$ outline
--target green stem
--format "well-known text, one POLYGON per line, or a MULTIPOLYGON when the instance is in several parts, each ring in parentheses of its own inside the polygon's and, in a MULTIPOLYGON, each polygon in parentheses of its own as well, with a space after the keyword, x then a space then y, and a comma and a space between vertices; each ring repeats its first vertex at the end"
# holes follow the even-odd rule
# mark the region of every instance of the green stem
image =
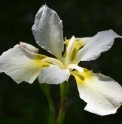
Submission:
POLYGON ((51 98, 47 100, 49 101, 48 102, 50 111, 50 117, 48 123, 51 124, 55 124, 55 110, 53 102, 51 98))
POLYGON ((43 91, 47 98, 49 106, 50 114, 48 122, 48 124, 55 124, 55 110, 53 102, 51 96, 50 90, 50 86, 47 84, 42 84, 40 85, 43 91))
POLYGON ((58 115, 56 124, 63 124, 64 123, 65 113, 65 103, 61 103, 60 109, 58 115))
POLYGON ((61 99, 60 104, 61 102, 60 108, 57 119, 56 124, 63 124, 64 123, 65 113, 65 105, 67 98, 67 96, 69 88, 69 83, 67 82, 63 82, 65 83, 60 84, 60 89, 61 99))

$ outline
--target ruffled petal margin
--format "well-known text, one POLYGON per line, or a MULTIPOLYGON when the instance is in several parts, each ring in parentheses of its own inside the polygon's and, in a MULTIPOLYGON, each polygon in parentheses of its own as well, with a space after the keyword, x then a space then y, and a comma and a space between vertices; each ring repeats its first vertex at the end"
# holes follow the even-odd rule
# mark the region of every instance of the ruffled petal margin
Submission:
MULTIPOLYGON (((47 66, 49 66, 49 63, 40 61, 45 58, 46 58, 46 56, 34 53, 30 51, 24 47, 18 44, 13 48, 9 49, 8 51, 4 52, 3 53, 0 57, 0 72, 3 72, 10 76, 15 82, 20 83, 23 81, 25 81, 31 84, 32 83, 33 83, 35 79, 39 76, 40 71, 40 67, 47 66)), ((30 45, 26 44, 27 45, 30 47, 30 45)))

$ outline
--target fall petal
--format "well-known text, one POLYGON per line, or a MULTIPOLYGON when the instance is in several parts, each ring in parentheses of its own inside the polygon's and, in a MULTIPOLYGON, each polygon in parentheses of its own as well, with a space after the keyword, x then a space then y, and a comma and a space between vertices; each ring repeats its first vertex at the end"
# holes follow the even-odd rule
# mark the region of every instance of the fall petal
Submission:
POLYGON ((18 44, 13 48, 12 48, 5 52, 0 56, 0 72, 4 72, 12 78, 15 82, 19 83, 23 81, 25 81, 29 83, 33 83, 33 82, 38 76, 40 72, 40 67, 44 66, 45 65, 49 65, 49 64, 45 62, 41 62, 41 59, 43 59, 47 56, 45 56, 34 53, 30 51, 24 47, 18 44))
POLYGON ((39 81, 41 83, 54 84, 58 84, 63 83, 63 82, 68 80, 70 75, 70 73, 68 69, 62 70, 57 66, 55 65, 50 65, 50 67, 43 69, 45 68, 41 68, 40 70, 39 81))
POLYGON ((119 84, 109 77, 101 74, 92 74, 91 76, 85 75, 80 75, 83 77, 81 77, 78 75, 74 75, 77 82, 78 91, 79 91, 80 98, 84 100, 87 104, 85 108, 85 110, 99 115, 107 115, 116 113, 117 109, 121 106, 122 102, 122 88, 119 84))

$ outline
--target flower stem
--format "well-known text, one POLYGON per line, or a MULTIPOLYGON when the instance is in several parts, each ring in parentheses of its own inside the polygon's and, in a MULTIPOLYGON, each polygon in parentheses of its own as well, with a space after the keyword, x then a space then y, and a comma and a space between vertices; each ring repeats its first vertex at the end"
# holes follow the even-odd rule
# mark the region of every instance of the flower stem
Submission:
POLYGON ((51 98, 49 99, 48 100, 50 112, 49 120, 48 123, 51 124, 55 124, 55 110, 53 102, 51 98))
POLYGON ((67 82, 63 82, 65 83, 60 84, 60 92, 61 98, 60 102, 61 106, 60 104, 60 108, 56 122, 55 120, 55 110, 53 102, 51 96, 50 90, 50 86, 47 84, 42 84, 40 85, 47 98, 49 106, 50 112, 50 117, 48 123, 49 124, 63 124, 64 123, 65 113, 65 105, 67 98, 67 96, 69 88, 69 83, 67 82))
POLYGON ((42 84, 40 85, 43 91, 47 98, 49 106, 50 112, 49 121, 48 119, 48 124, 55 124, 55 110, 53 102, 51 96, 50 90, 50 86, 47 84, 42 84))
POLYGON ((67 98, 67 96, 69 88, 69 83, 67 82, 63 82, 65 83, 60 84, 60 89, 61 99, 60 104, 61 102, 60 108, 57 119, 56 124, 63 124, 64 123, 65 113, 65 105, 67 98))
POLYGON ((65 103, 61 103, 60 109, 58 115, 56 124, 63 124, 64 123, 65 113, 65 103))

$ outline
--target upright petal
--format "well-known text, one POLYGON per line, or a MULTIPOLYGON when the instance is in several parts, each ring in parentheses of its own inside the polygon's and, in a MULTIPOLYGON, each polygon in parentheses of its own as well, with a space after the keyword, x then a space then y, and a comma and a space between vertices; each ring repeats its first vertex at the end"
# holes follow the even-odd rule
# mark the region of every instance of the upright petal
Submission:
POLYGON ((119 84, 109 77, 101 74, 97 74, 89 73, 88 75, 86 74, 82 74, 80 78, 80 76, 76 74, 74 75, 76 79, 79 93, 80 94, 80 98, 84 100, 87 104, 85 108, 85 110, 86 110, 93 113, 100 115, 107 115, 116 113, 116 110, 121 106, 122 102, 122 88, 119 84))
POLYGON ((50 52, 58 58, 61 59, 61 53, 63 52, 64 48, 63 37, 63 33, 62 28, 63 28, 62 24, 62 20, 60 20, 60 19, 56 12, 53 10, 49 8, 45 5, 43 5, 39 10, 37 14, 36 15, 34 25, 32 27, 32 31, 36 41, 38 45, 45 49, 46 50, 50 52))
POLYGON ((92 37, 88 43, 81 49, 79 50, 76 56, 76 60, 75 61, 79 62, 81 59, 81 61, 85 61, 94 60, 98 58, 102 52, 104 52, 110 49, 114 42, 114 39, 117 38, 122 38, 122 37, 117 34, 112 30, 107 30, 109 31, 103 31, 98 33, 93 37, 92 37))
POLYGON ((75 38, 73 35, 72 38, 69 40, 66 39, 65 42, 66 46, 66 50, 63 56, 64 58, 65 56, 65 66, 66 66, 71 63, 76 64, 78 63, 75 61, 75 60, 77 53, 79 50, 80 49, 84 46, 90 41, 91 37, 79 38, 75 38))
MULTIPOLYGON (((20 44, 21 45, 16 45, 15 47, 10 49, 2 54, 0 57, 0 72, 4 72, 12 78, 15 82, 19 83, 23 81, 25 81, 29 83, 33 83, 33 82, 38 76, 40 72, 40 67, 44 66, 48 66, 50 65, 46 62, 41 62, 41 59, 43 59, 47 56, 40 55, 32 52, 28 50, 20 44)), ((35 47, 33 47, 31 46, 32 48, 31 49, 35 47)), ((30 48, 30 44, 29 47, 30 48)))
POLYGON ((70 40, 66 49, 66 52, 65 63, 64 62, 66 68, 70 63, 71 61, 71 59, 70 59, 72 54, 73 46, 75 42, 75 37, 73 35, 72 38, 70 40))
POLYGON ((68 69, 62 70, 57 66, 55 65, 50 65, 50 67, 43 69, 42 67, 40 71, 41 72, 39 76, 39 82, 41 83, 54 84, 58 84, 63 83, 63 82, 68 80, 70 75, 70 73, 68 69))
POLYGON ((91 37, 86 37, 82 38, 74 38, 78 41, 82 43, 80 44, 84 44, 82 45, 84 46, 90 41, 91 37))

